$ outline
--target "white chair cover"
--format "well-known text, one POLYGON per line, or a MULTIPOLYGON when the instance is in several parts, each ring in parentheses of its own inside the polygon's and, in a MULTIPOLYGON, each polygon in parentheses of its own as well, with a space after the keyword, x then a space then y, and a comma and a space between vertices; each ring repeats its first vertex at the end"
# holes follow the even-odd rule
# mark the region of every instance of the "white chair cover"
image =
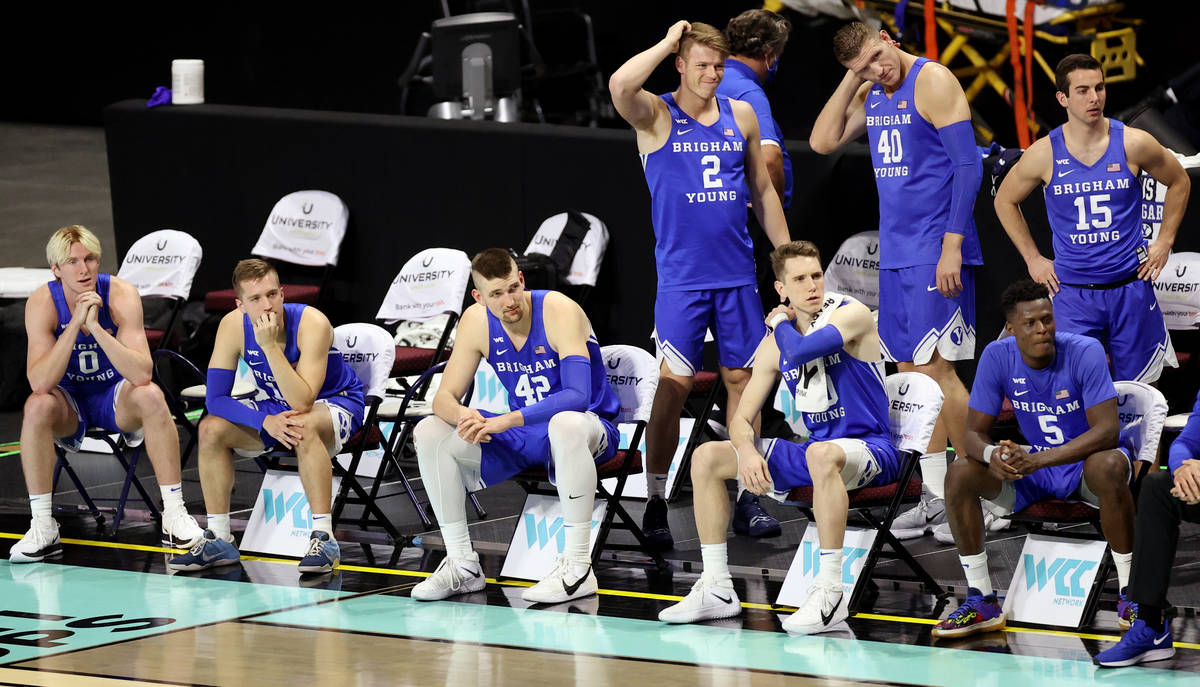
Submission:
POLYGON ((194 277, 199 267, 203 254, 203 249, 197 240, 185 232, 173 230, 159 230, 148 234, 137 240, 126 252, 117 276, 131 283, 142 297, 188 298, 194 277))
POLYGON ((1135 450, 1134 460, 1153 463, 1158 451, 1159 443, 1168 411, 1166 399, 1160 391, 1144 383, 1133 381, 1119 381, 1114 383, 1117 391, 1118 413, 1123 432, 1132 431, 1132 437, 1135 450))
POLYGON ((620 404, 620 411, 617 419, 617 423, 649 421, 650 412, 658 381, 659 367, 653 355, 643 349, 628 345, 610 345, 601 348, 607 371, 609 383, 617 394, 620 404))
POLYGON ((1192 252, 1171 253, 1154 286, 1156 296, 1162 310, 1168 329, 1196 329, 1200 324, 1200 253, 1192 252))
POLYGON ((900 450, 913 450, 923 454, 927 449, 944 399, 942 392, 936 382, 926 375, 916 372, 904 372, 890 375, 886 379, 889 408, 889 421, 895 443, 900 450))
MULTIPOLYGON (((605 224, 595 216, 588 213, 580 213, 588 220, 590 227, 573 259, 570 272, 564 280, 569 284, 595 286, 598 278, 609 238, 609 233, 605 224)), ((539 227, 525 251, 526 255, 536 253, 547 255, 551 254, 567 222, 567 213, 563 212, 547 218, 539 227)))
POLYGON ((251 252, 255 255, 307 266, 337 265, 339 249, 347 228, 349 212, 342 200, 331 192, 314 190, 292 192, 280 199, 271 211, 261 234, 251 252))
POLYGON ((375 318, 390 323, 402 320, 428 321, 447 312, 459 313, 470 281, 471 271, 471 260, 464 251, 445 248, 429 248, 418 253, 406 262, 394 279, 375 318))
POLYGON ((879 243, 877 231, 868 231, 855 234, 845 240, 827 266, 825 273, 825 287, 826 291, 852 296, 874 310, 879 307, 879 243))
POLYGON ((349 323, 334 328, 334 345, 364 384, 366 394, 382 399, 385 395, 385 388, 394 360, 394 346, 391 335, 383 328, 371 323, 349 323))

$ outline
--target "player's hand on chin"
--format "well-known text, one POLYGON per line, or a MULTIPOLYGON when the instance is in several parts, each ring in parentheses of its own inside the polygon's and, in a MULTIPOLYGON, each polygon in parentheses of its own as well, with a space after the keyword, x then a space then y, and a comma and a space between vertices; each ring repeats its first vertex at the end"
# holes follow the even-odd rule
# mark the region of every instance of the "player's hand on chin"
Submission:
POLYGON ((259 316, 253 323, 253 328, 255 340, 258 346, 263 349, 276 344, 282 323, 282 319, 275 312, 266 312, 259 316))

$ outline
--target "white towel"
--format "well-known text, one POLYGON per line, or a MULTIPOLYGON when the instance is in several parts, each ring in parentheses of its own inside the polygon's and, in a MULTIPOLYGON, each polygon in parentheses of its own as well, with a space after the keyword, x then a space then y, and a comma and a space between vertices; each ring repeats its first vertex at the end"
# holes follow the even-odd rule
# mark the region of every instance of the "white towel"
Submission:
MULTIPOLYGON (((824 355, 802 365, 800 378, 797 383, 795 397, 795 407, 797 411, 813 413, 825 411, 837 401, 837 392, 829 385, 824 364, 824 355)), ((844 303, 857 301, 851 297, 831 292, 826 292, 822 305, 807 333, 811 333, 827 324, 834 311, 844 303)))

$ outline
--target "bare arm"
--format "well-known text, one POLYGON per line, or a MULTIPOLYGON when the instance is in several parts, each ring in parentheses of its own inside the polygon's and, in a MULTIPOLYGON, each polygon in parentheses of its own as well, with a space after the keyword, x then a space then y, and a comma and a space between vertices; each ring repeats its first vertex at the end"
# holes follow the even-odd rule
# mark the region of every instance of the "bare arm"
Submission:
MULTIPOLYGON (((1118 443, 1120 428, 1117 409, 1117 401, 1115 397, 1086 409, 1085 413, 1089 424, 1089 429, 1065 444, 1027 456, 1029 468, 1019 468, 1022 474, 1028 474, 1036 469, 1079 462, 1099 451, 1116 448, 1118 443)), ((1003 439, 1000 444, 1019 456, 1024 453, 1024 449, 1003 439)))
POLYGON ((483 346, 487 343, 487 326, 486 311, 482 305, 475 304, 467 308, 457 328, 454 347, 443 373, 441 381, 433 400, 433 412, 446 423, 457 426, 465 415, 479 415, 475 411, 463 405, 460 400, 466 393, 485 353, 483 346))
POLYGON ((785 195, 786 183, 782 148, 778 145, 769 144, 760 141, 760 149, 767 173, 781 203, 785 195))
POLYGON ((34 393, 47 393, 59 384, 66 372, 77 336, 93 303, 99 303, 99 297, 85 299, 75 305, 70 322, 59 336, 54 336, 58 321, 56 309, 48 287, 42 285, 29 297, 25 310, 25 324, 28 341, 27 348, 27 377, 34 393))
POLYGON ((110 316, 118 329, 116 338, 100 327, 97 318, 98 311, 90 311, 88 320, 89 330, 116 370, 123 378, 135 385, 148 384, 152 378, 152 361, 144 329, 143 314, 140 296, 130 283, 113 276, 110 282, 109 302, 110 316))
POLYGON ((813 127, 809 142, 813 150, 819 154, 828 155, 850 141, 857 139, 866 133, 864 103, 871 84, 858 77, 853 71, 847 70, 846 74, 822 109, 813 127))
POLYGON ((235 310, 222 317, 218 329, 208 367, 237 371, 238 361, 242 354, 243 330, 243 313, 239 310, 235 310))
POLYGON ((990 443, 990 431, 996 418, 969 407, 966 423, 966 430, 964 434, 964 455, 975 461, 984 462, 983 452, 990 443))
POLYGON ((739 480, 745 488, 756 494, 764 494, 772 481, 765 460, 759 452, 755 442, 756 437, 753 425, 764 404, 769 401, 771 391, 779 376, 778 367, 779 353, 773 338, 767 335, 757 349, 751 378, 743 391, 741 399, 730 423, 729 432, 730 440, 738 459, 739 480))
POLYGON ((782 206, 781 196, 777 192, 765 166, 759 139, 760 135, 757 118, 751 106, 745 102, 733 100, 731 105, 735 120, 746 140, 746 151, 745 168, 754 212, 765 233, 775 248, 791 240, 782 206))
POLYGON ((638 133, 652 133, 657 122, 669 120, 667 109, 660 99, 643 88, 645 82, 660 63, 677 50, 680 39, 686 31, 690 30, 690 24, 685 21, 678 21, 670 28, 665 37, 653 46, 631 58, 610 76, 609 89, 616 110, 638 133))
MULTIPOLYGON (((259 342, 275 379, 275 383, 291 409, 301 412, 310 411, 326 378, 329 352, 333 341, 333 329, 326 316, 315 308, 307 307, 301 314, 301 320, 297 329, 297 344, 300 356, 294 369, 288 362, 283 349, 273 336, 267 346, 259 342)), ((282 318, 278 326, 283 326, 282 318)))
POLYGON ((1026 263, 1029 273, 1034 280, 1045 285, 1055 294, 1059 291, 1059 284, 1052 262, 1040 254, 1019 205, 1038 186, 1048 182, 1052 155, 1049 137, 1038 140, 1025 152, 1005 177, 994 199, 995 211, 1006 233, 1026 263))
POLYGON ((1125 145, 1128 162, 1147 172, 1157 181, 1167 186, 1163 207, 1163 215, 1158 236, 1150 246, 1148 258, 1139 271, 1139 278, 1152 281, 1156 278, 1168 259, 1190 196, 1190 177, 1177 159, 1148 133, 1136 128, 1126 128, 1125 145))

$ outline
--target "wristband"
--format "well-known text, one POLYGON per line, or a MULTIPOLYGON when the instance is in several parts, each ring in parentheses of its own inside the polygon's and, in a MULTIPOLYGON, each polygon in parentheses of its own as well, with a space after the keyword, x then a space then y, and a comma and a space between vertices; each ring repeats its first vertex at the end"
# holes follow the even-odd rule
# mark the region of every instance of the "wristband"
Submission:
POLYGON ((990 464, 992 457, 993 452, 1001 447, 995 445, 987 445, 982 453, 982 459, 985 464, 990 464))
POLYGON ((778 313, 767 322, 767 326, 769 330, 773 331, 780 323, 788 319, 787 315, 784 313, 778 313))

